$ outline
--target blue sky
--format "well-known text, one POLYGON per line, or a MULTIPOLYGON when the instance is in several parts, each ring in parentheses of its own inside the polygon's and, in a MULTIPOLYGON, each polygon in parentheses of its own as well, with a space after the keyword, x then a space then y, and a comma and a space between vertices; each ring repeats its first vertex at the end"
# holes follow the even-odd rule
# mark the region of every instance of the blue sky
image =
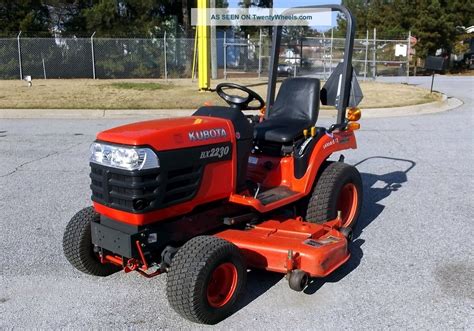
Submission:
MULTIPOLYGON (((284 0, 274 0, 274 7, 277 8, 285 8, 289 7, 306 6, 314 5, 331 4, 340 4, 341 2, 342 1, 324 0, 290 0, 292 1, 284 0)), ((230 7, 238 7, 238 4, 240 0, 228 0, 229 6, 230 7)))

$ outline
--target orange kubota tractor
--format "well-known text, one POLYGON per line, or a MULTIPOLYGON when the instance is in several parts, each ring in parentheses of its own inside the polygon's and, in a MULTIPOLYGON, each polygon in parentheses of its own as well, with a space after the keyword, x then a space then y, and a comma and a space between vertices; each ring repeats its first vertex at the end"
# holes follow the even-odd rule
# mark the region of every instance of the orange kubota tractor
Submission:
MULTIPOLYGON (((328 8, 346 15, 347 34, 343 61, 335 69, 322 89, 319 79, 309 77, 289 78, 283 81, 276 97, 275 91, 282 30, 281 25, 274 28, 267 98, 266 113, 259 118, 242 114, 244 110, 264 108, 265 101, 253 91, 240 85, 225 83, 217 86, 216 91, 230 107, 204 106, 188 117, 147 121, 121 126, 98 133, 90 153, 92 207, 85 208, 72 217, 65 230, 63 244, 65 256, 76 269, 91 275, 106 276, 118 271, 136 271, 149 278, 167 272, 167 294, 170 305, 183 317, 199 323, 216 323, 232 313, 240 294, 245 290, 247 269, 257 268, 286 274, 291 288, 300 292, 306 286, 310 277, 326 277, 349 259, 348 242, 360 211, 362 199, 361 177, 356 168, 345 163, 342 155, 337 162, 327 160, 333 153, 356 148, 355 130, 359 127, 360 112, 352 100, 361 97, 353 71, 351 62, 355 29, 351 13, 341 5, 313 6, 314 9, 328 8), (320 103, 337 107, 337 122, 328 128, 317 126, 320 103), (229 89, 241 90, 239 95, 228 94, 229 89)), ((290 13, 298 13, 300 9, 293 8, 290 13)))

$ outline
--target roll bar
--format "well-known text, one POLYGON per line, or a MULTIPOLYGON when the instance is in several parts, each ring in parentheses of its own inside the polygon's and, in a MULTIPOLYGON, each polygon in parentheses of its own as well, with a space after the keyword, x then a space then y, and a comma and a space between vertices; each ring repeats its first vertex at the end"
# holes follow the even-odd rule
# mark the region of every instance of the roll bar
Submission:
MULTIPOLYGON (((336 124, 341 124, 345 121, 346 115, 346 109, 348 105, 351 90, 352 74, 353 70, 352 65, 352 60, 355 32, 355 20, 351 12, 344 6, 339 5, 330 4, 326 5, 317 5, 291 8, 282 13, 282 15, 299 14, 306 13, 301 9, 305 8, 318 9, 331 9, 331 12, 337 11, 343 13, 347 22, 347 26, 345 48, 344 52, 342 76, 340 95, 340 102, 338 102, 337 107, 338 112, 336 124)), ((282 32, 282 26, 275 26, 273 32, 271 56, 269 67, 269 81, 267 91, 267 107, 270 109, 274 102, 277 77, 277 72, 282 32)))

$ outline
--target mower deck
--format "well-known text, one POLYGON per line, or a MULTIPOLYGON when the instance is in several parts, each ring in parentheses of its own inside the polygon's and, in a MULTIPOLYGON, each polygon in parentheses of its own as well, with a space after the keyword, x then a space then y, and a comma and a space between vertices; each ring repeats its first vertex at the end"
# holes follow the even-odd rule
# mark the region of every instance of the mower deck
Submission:
POLYGON ((298 219, 289 219, 287 220, 269 220, 245 230, 228 229, 215 235, 232 243, 239 247, 246 260, 247 266, 282 273, 288 273, 299 268, 313 277, 325 277, 348 260, 350 256, 347 241, 343 234, 337 230, 341 224, 339 219, 323 224, 316 224, 302 221, 298 219))

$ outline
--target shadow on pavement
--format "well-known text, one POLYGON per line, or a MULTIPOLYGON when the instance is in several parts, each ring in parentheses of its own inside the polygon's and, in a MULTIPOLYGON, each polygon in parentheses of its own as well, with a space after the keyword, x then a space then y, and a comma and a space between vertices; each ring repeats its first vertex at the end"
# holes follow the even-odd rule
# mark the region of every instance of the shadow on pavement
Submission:
POLYGON ((237 311, 243 308, 249 304, 267 291, 281 280, 285 275, 278 273, 270 272, 263 270, 254 269, 249 271, 247 275, 247 288, 238 304, 237 311))
POLYGON ((365 241, 359 238, 364 229, 372 223, 383 211, 385 206, 379 202, 398 190, 408 181, 407 173, 415 167, 416 163, 413 161, 404 159, 380 156, 373 156, 365 159, 354 165, 356 166, 373 159, 386 160, 392 162, 403 162, 408 165, 405 171, 394 171, 382 175, 378 175, 367 173, 361 173, 364 192, 362 209, 356 226, 353 230, 353 240, 349 245, 349 250, 351 254, 350 260, 326 278, 312 279, 309 285, 305 288, 304 293, 309 294, 313 294, 327 282, 337 282, 343 278, 358 267, 363 256, 363 252, 361 248, 365 241), (383 184, 373 187, 379 183, 383 184))

